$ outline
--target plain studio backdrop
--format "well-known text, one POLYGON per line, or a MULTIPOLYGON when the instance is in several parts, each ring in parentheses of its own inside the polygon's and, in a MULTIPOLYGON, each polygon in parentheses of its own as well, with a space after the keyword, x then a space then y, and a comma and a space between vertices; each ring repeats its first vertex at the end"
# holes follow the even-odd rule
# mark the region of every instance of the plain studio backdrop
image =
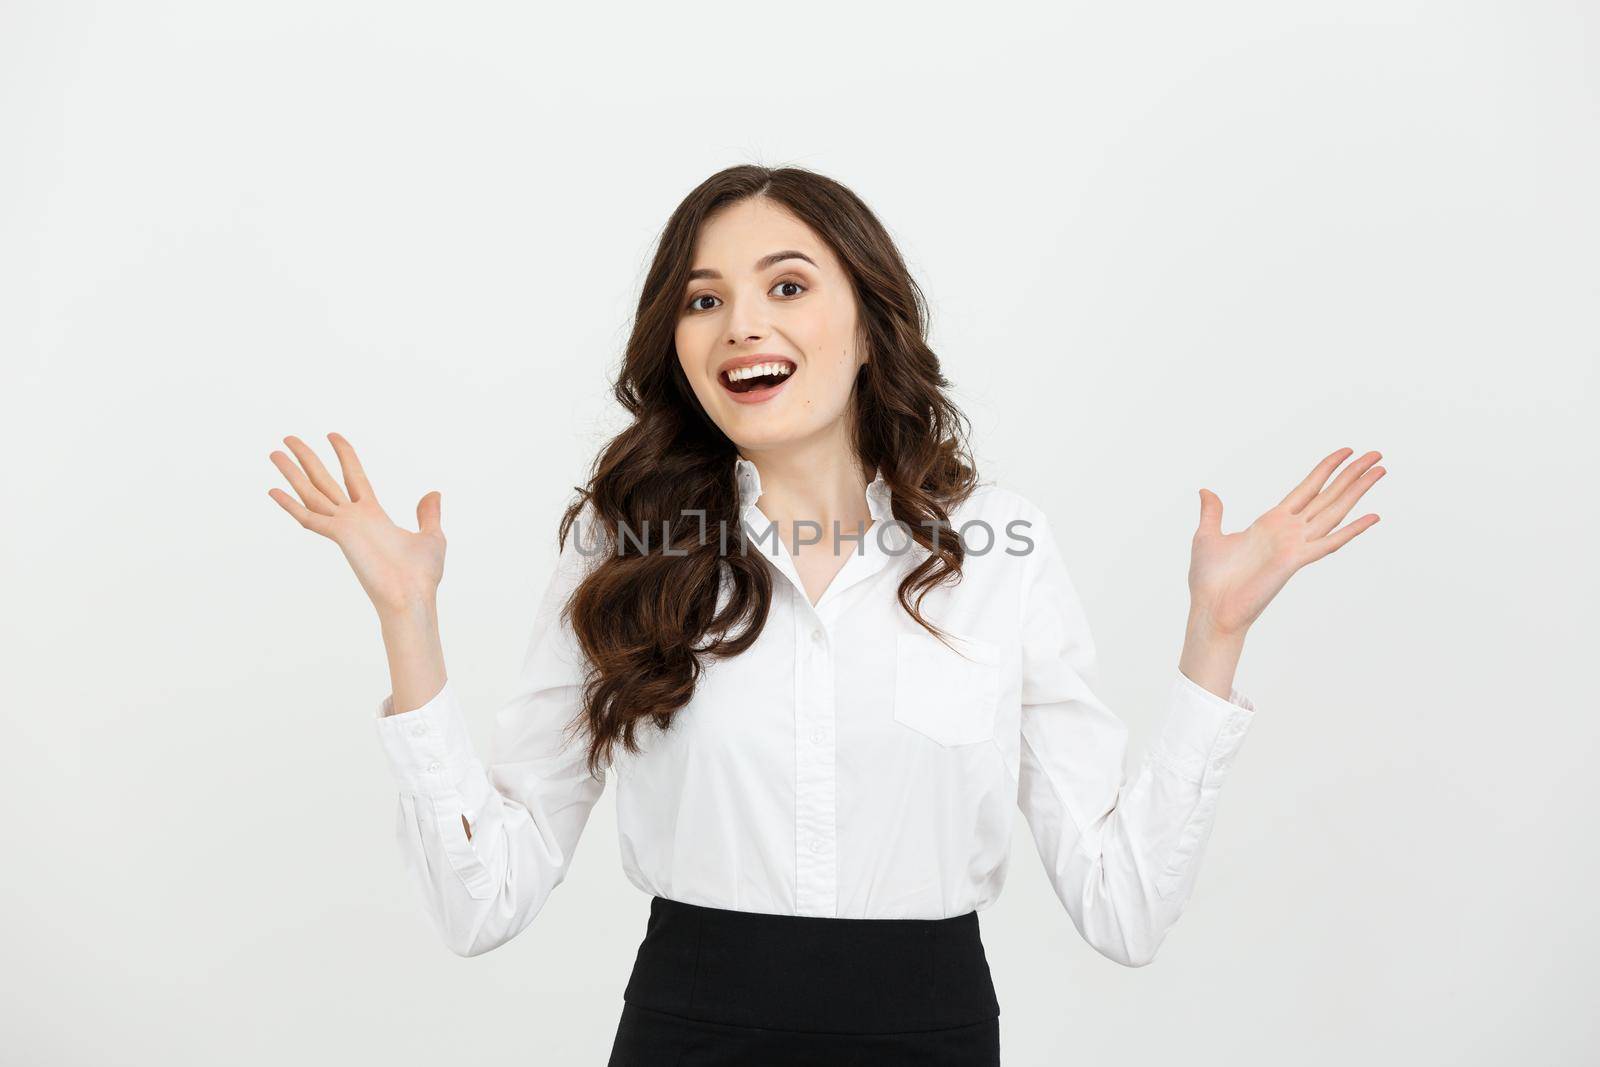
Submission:
POLYGON ((1221 495, 1224 530, 1242 529, 1335 448, 1380 449, 1390 472, 1346 518, 1378 512, 1379 525, 1295 577, 1251 633, 1236 681, 1260 711, 1225 792, 1196 893, 1151 967, 1126 969, 1092 952, 1053 895, 1019 813, 1006 893, 980 918, 1001 1001, 1006 1064, 1593 1063, 1597 780, 1595 410, 1600 234, 1595 7, 1582 2, 899 6, 869 4, 577 6, 316 3, 6 4, 0 11, 0 341, 4 356, 3 868, 3 1061, 28 1064, 604 1063, 649 902, 620 872, 612 785, 592 816, 569 878, 519 938, 477 959, 451 955, 430 926, 393 840, 396 791, 371 721, 389 681, 375 614, 336 546, 299 527, 266 493, 288 485, 266 457, 295 433, 335 467, 328 430, 351 438, 392 517, 414 528, 416 500, 439 488, 450 552, 440 602, 447 663, 483 755, 496 709, 511 693, 564 503, 621 414, 608 394, 652 245, 673 206, 709 173, 738 162, 803 165, 844 181, 881 214, 930 298, 933 343, 972 423, 981 475, 1032 497, 1055 519, 1098 640, 1104 698, 1131 726, 1130 770, 1154 735, 1181 644, 1199 487, 1221 495))

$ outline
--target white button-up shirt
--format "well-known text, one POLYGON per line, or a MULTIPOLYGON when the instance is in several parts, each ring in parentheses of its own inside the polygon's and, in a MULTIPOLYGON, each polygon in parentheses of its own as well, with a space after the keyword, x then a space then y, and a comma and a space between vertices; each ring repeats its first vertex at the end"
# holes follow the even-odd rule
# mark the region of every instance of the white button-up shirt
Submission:
POLYGON ((1237 688, 1226 701, 1174 670, 1165 721, 1135 774, 1123 771, 1129 730, 1095 694, 1096 653, 1084 612, 1045 514, 1018 493, 985 483, 950 514, 968 549, 959 585, 934 588, 920 607, 961 652, 948 648, 911 619, 896 599, 901 578, 928 554, 893 523, 888 485, 879 475, 866 490, 873 525, 841 550, 851 553, 815 605, 809 601, 787 545, 759 506, 760 478, 752 462, 737 459, 736 474, 749 545, 776 568, 769 616, 756 643, 733 659, 708 658, 692 699, 663 732, 646 723, 639 755, 618 750, 599 776, 586 773, 582 737, 562 735, 579 710, 582 663, 574 635, 557 617, 563 602, 602 549, 584 520, 574 527, 544 593, 516 691, 498 710, 488 764, 478 759, 450 682, 422 707, 392 716, 390 698, 380 704, 376 726, 399 786, 398 837, 408 870, 447 946, 471 956, 501 945, 526 928, 570 869, 582 831, 608 777, 614 779, 622 865, 631 882, 649 894, 716 908, 795 915, 865 918, 943 918, 989 907, 1003 889, 1015 811, 1022 811, 1054 889, 1081 936, 1103 955, 1131 967, 1149 962, 1188 901, 1212 827, 1219 792, 1255 712, 1237 688))

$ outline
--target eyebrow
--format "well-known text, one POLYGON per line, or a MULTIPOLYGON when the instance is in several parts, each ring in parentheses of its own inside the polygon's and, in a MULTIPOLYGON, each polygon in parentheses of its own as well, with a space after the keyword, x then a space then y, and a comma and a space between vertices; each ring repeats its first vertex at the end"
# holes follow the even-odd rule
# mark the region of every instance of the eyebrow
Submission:
MULTIPOLYGON (((789 259, 800 259, 816 267, 815 261, 801 251, 795 250, 783 250, 766 255, 756 262, 754 270, 758 272, 765 270, 779 262, 789 259)), ((700 279, 721 279, 722 275, 718 271, 708 268, 699 268, 690 271, 687 277, 689 281, 700 279)))

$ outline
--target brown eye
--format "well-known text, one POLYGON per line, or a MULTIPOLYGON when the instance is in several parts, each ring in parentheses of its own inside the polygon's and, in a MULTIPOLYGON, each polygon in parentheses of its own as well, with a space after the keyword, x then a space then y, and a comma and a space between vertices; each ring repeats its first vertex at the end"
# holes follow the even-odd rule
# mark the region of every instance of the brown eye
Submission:
MULTIPOLYGON (((786 279, 774 284, 773 291, 785 286, 792 286, 800 292, 785 294, 790 300, 808 290, 807 286, 797 280, 786 279)), ((710 294, 700 294, 689 301, 686 307, 687 311, 695 312, 711 310, 711 308, 700 306, 700 300, 717 300, 720 299, 710 294)))

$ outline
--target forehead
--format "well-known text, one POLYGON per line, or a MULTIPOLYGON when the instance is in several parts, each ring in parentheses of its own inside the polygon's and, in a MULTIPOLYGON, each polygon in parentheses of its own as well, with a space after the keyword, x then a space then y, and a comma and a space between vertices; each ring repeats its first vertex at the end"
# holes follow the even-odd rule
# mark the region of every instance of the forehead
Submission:
MULTIPOLYGON (((705 221, 696 240, 691 268, 710 268, 726 274, 751 272, 761 257, 778 250, 793 249, 804 252, 823 270, 839 270, 838 264, 825 243, 809 226, 780 205, 764 198, 752 198, 720 209, 705 221)), ((796 266, 799 261, 788 260, 786 266, 796 266)))

